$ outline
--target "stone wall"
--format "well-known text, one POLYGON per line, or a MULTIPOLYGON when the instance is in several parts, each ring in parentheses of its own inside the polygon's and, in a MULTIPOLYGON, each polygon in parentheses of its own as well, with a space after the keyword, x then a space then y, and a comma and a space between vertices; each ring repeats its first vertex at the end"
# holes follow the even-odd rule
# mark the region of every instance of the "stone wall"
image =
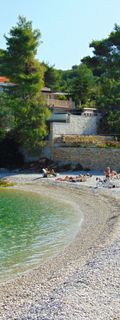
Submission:
POLYGON ((110 166, 112 170, 113 169, 120 171, 120 149, 110 148, 98 148, 94 147, 90 148, 74 147, 60 147, 54 146, 52 150, 52 154, 51 156, 54 161, 58 161, 66 163, 80 163, 83 167, 84 168, 88 168, 92 170, 104 170, 105 166, 110 166))
POLYGON ((97 131, 97 128, 100 117, 99 115, 93 115, 89 116, 85 115, 72 115, 71 113, 70 117, 70 121, 66 123, 55 122, 51 124, 51 138, 53 139, 61 135, 70 135, 74 134, 79 135, 96 135, 97 131))

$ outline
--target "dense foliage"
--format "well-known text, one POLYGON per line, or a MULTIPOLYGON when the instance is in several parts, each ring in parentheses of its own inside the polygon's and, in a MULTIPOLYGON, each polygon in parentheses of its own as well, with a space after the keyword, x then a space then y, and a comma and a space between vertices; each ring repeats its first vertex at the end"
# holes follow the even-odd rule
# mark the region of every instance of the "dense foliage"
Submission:
POLYGON ((90 45, 93 49, 93 57, 85 57, 82 61, 85 63, 92 69, 93 73, 97 78, 97 85, 96 96, 95 98, 97 107, 104 112, 104 117, 102 125, 102 129, 106 132, 120 134, 120 27, 117 25, 115 25, 114 29, 107 38, 100 41, 93 41, 90 45))
MULTIPOLYGON (((47 133, 46 120, 49 114, 49 113, 41 96, 41 90, 44 84, 44 69, 42 65, 35 57, 40 37, 40 31, 32 29, 32 24, 29 20, 28 23, 24 17, 19 17, 17 25, 10 30, 9 37, 5 36, 7 49, 0 52, 0 59, 1 63, 0 68, 0 74, 7 76, 14 85, 7 87, 1 95, 1 103, 2 117, 5 117, 5 113, 7 115, 6 120, 9 116, 10 121, 9 126, 9 130, 11 129, 14 131, 13 134, 17 140, 23 145, 28 148, 34 148, 40 145, 47 133), (14 117, 13 126, 11 126, 11 122, 14 117), (7 113, 7 109, 9 109, 8 115, 7 113)), ((8 130, 4 130, 4 134, 8 132, 8 130)), ((2 136, 3 134, 3 130, 1 130, 2 136)))

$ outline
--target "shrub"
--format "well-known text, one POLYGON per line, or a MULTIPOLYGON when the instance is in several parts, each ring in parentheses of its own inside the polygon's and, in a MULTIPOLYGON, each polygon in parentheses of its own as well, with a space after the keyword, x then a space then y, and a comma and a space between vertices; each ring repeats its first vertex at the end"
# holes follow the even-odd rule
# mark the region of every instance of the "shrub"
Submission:
POLYGON ((111 147, 116 148, 120 148, 120 141, 112 140, 103 140, 102 137, 94 136, 70 135, 68 136, 66 135, 62 137, 62 142, 67 145, 72 146, 76 146, 87 147, 89 146, 103 148, 111 147))
POLYGON ((14 186, 15 184, 15 183, 7 180, 1 179, 0 180, 0 187, 5 187, 14 186))

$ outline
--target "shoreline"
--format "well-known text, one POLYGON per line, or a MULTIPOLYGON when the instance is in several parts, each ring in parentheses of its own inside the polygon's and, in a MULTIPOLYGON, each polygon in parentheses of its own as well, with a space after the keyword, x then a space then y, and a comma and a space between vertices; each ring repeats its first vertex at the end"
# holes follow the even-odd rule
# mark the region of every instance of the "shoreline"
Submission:
POLYGON ((70 183, 64 185, 57 183, 52 180, 47 180, 39 179, 26 183, 20 183, 13 188, 17 189, 38 192, 51 196, 55 202, 55 197, 61 197, 61 200, 73 201, 75 206, 79 206, 84 213, 84 218, 79 232, 73 242, 59 254, 40 266, 12 280, 0 284, 1 295, 0 300, 1 305, 0 310, 0 320, 17 319, 17 320, 38 319, 43 319, 47 320, 56 319, 66 320, 70 319, 74 320, 83 319, 93 320, 94 319, 120 319, 119 280, 119 261, 118 257, 119 245, 119 231, 120 221, 119 210, 120 212, 119 192, 115 200, 116 194, 113 194, 112 190, 105 190, 99 191, 83 185, 77 186, 70 183))

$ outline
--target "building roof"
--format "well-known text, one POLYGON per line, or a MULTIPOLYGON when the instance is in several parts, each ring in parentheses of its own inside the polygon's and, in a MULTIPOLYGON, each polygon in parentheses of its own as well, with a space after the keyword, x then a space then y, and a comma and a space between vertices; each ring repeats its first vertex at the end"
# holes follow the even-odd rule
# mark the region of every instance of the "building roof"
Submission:
POLYGON ((96 111, 96 108, 92 107, 91 108, 87 107, 83 108, 83 111, 96 111))
POLYGON ((69 95, 69 93, 59 92, 52 92, 52 90, 51 89, 47 87, 43 87, 42 90, 42 92, 46 92, 51 93, 54 95, 65 95, 63 96, 68 95, 69 95))
POLYGON ((67 122, 69 118, 69 114, 65 113, 56 113, 52 114, 48 120, 50 122, 67 122))
MULTIPOLYGON (((72 109, 73 108, 69 105, 61 105, 63 104, 58 105, 56 101, 56 105, 52 104, 54 105, 49 105, 49 107, 48 105, 49 109, 54 110, 55 108, 57 112, 57 109, 59 113, 59 109, 63 109, 63 113, 65 109, 66 111, 67 109, 67 111, 72 109)), ((58 99, 58 101, 59 101, 59 100, 58 99)), ((61 100, 60 99, 60 101, 61 101, 61 100)))
POLYGON ((47 87, 43 87, 42 90, 42 92, 51 92, 51 89, 47 87))
POLYGON ((64 95, 69 95, 69 93, 61 92, 52 92, 52 94, 57 95, 61 95, 66 96, 64 95))
POLYGON ((4 83, 9 82, 9 79, 8 78, 4 76, 0 76, 0 83, 4 83))

